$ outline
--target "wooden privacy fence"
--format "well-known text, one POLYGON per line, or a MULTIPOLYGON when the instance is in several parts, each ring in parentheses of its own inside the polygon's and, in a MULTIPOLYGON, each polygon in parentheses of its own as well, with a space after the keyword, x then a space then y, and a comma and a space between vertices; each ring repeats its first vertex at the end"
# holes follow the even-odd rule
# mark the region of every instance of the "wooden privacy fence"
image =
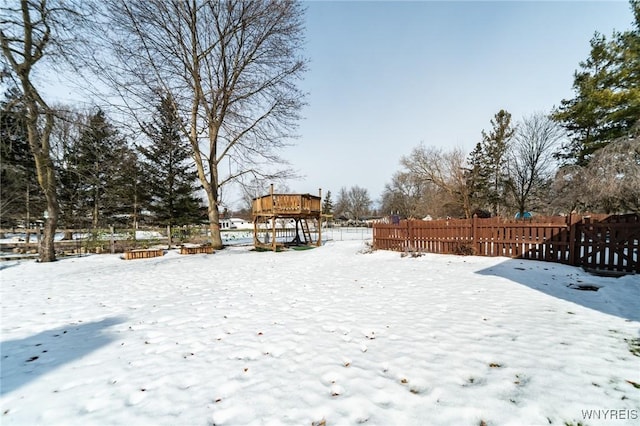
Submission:
POLYGON ((499 218, 482 219, 478 218, 428 221, 416 220, 405 220, 397 224, 377 223, 373 225, 373 244, 376 249, 452 254, 472 254, 484 256, 502 256, 562 263, 605 271, 640 272, 639 250, 640 246, 640 215, 636 214, 612 216, 603 215, 580 216, 573 214, 565 217, 546 217, 523 221, 506 220, 499 218))

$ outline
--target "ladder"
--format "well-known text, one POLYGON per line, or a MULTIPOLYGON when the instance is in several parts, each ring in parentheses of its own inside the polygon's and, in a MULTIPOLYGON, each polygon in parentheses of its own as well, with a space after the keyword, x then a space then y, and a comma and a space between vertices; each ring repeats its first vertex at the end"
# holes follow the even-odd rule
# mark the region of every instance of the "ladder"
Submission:
POLYGON ((303 233, 304 239, 305 239, 305 243, 309 244, 312 242, 311 237, 311 235, 308 223, 306 219, 301 219, 300 222, 303 233))

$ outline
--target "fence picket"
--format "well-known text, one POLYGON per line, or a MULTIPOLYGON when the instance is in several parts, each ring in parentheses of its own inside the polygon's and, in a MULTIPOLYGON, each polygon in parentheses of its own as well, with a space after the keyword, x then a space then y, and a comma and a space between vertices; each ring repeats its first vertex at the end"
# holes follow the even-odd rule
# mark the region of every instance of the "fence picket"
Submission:
POLYGON ((468 220, 449 219, 432 221, 404 220, 397 225, 377 223, 373 226, 374 248, 389 250, 413 250, 425 252, 447 254, 465 254, 472 253, 482 256, 502 256, 562 263, 589 268, 613 271, 640 272, 640 261, 638 253, 640 246, 640 215, 636 214, 617 216, 597 215, 581 218, 574 214, 565 217, 541 217, 527 222, 502 220, 498 218, 483 219, 475 217, 468 220))

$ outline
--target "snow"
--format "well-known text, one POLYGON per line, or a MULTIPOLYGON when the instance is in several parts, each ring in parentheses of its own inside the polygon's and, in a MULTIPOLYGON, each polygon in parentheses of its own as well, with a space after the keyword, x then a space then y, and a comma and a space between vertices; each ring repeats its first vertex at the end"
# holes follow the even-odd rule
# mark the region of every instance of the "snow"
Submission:
POLYGON ((1 362, 0 417, 2 425, 321 425, 417 425, 602 424, 638 424, 640 402, 640 359, 631 353, 629 343, 640 337, 640 279, 633 275, 617 278, 593 277, 577 268, 557 264, 501 258, 426 255, 414 258, 383 251, 367 252, 364 241, 344 238, 307 251, 256 252, 245 246, 231 247, 211 255, 180 255, 173 249, 161 258, 125 261, 118 255, 93 255, 44 264, 28 261, 0 262, 1 302, 1 362), (599 291, 584 291, 572 288, 583 284, 599 291))

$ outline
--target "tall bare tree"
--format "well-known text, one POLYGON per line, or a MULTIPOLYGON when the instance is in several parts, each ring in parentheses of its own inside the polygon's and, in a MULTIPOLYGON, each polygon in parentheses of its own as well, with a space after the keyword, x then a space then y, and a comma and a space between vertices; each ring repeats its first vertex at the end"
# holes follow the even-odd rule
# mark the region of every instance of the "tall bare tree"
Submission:
POLYGON ((39 258, 41 262, 55 261, 55 252, 53 243, 59 212, 59 208, 56 191, 56 177, 51 152, 50 138, 54 123, 54 112, 44 99, 34 77, 36 68, 42 68, 42 64, 50 60, 49 65, 63 58, 67 45, 65 41, 77 15, 70 2, 39 0, 21 0, 17 2, 5 2, 1 9, 0 28, 0 44, 3 55, 3 62, 11 77, 16 80, 22 96, 21 100, 26 112, 25 120, 29 145, 35 161, 38 182, 46 199, 47 215, 42 243, 39 250, 39 258))
POLYGON ((431 147, 427 147, 422 144, 412 150, 409 156, 406 156, 401 159, 401 164, 411 173, 419 179, 433 184, 454 198, 466 218, 470 218, 472 214, 472 202, 469 189, 466 182, 467 178, 465 154, 462 149, 458 148, 446 152, 438 148, 431 147))
POLYGON ((350 209, 350 213, 356 221, 359 221, 369 214, 370 214, 372 202, 367 189, 358 186, 354 186, 350 188, 348 193, 348 197, 350 209))
POLYGON ((616 139, 603 148, 597 151, 586 169, 587 189, 593 206, 607 213, 613 213, 640 212, 640 121, 635 127, 630 130, 629 136, 624 136, 616 139))
POLYGON ((348 189, 346 187, 342 187, 338 195, 335 207, 335 212, 336 216, 344 216, 352 220, 358 221, 362 219, 370 213, 372 201, 367 190, 356 185, 348 189))
POLYGON ((554 214, 561 213, 568 214, 574 211, 583 211, 588 210, 588 195, 585 168, 578 165, 565 165, 558 169, 555 174, 553 180, 547 200, 549 203, 550 213, 554 214))
POLYGON ((398 214, 403 217, 423 218, 427 213, 432 213, 428 208, 427 199, 427 188, 430 184, 420 179, 413 174, 405 171, 397 172, 393 175, 390 183, 386 184, 382 194, 381 207, 381 211, 386 214, 398 214))
POLYGON ((285 162, 277 155, 278 150, 288 144, 296 127, 305 98, 296 85, 306 68, 306 60, 300 56, 303 40, 303 8, 294 1, 262 1, 152 0, 132 2, 124 0, 107 0, 103 9, 108 28, 101 31, 108 37, 108 57, 94 58, 96 63, 102 65, 100 73, 112 87, 116 87, 129 110, 135 112, 139 121, 144 120, 144 111, 150 112, 150 101, 158 91, 171 94, 176 109, 183 119, 182 133, 190 142, 200 182, 207 197, 212 246, 222 247, 219 224, 219 210, 221 189, 229 183, 254 179, 274 180, 289 172, 281 167, 285 162))
POLYGON ((553 156, 564 134, 560 126, 548 116, 542 113, 537 113, 525 118, 518 124, 512 144, 508 152, 507 168, 509 177, 507 187, 513 198, 515 206, 522 217, 525 211, 532 208, 535 200, 541 201, 542 192, 550 184, 552 175, 555 170, 553 156))
POLYGON ((587 166, 571 165, 566 165, 560 168, 556 174, 552 189, 552 198, 551 202, 555 210, 568 213, 572 211, 580 211, 612 213, 640 212, 640 146, 640 122, 630 129, 629 134, 611 141, 607 146, 596 151, 587 166))

